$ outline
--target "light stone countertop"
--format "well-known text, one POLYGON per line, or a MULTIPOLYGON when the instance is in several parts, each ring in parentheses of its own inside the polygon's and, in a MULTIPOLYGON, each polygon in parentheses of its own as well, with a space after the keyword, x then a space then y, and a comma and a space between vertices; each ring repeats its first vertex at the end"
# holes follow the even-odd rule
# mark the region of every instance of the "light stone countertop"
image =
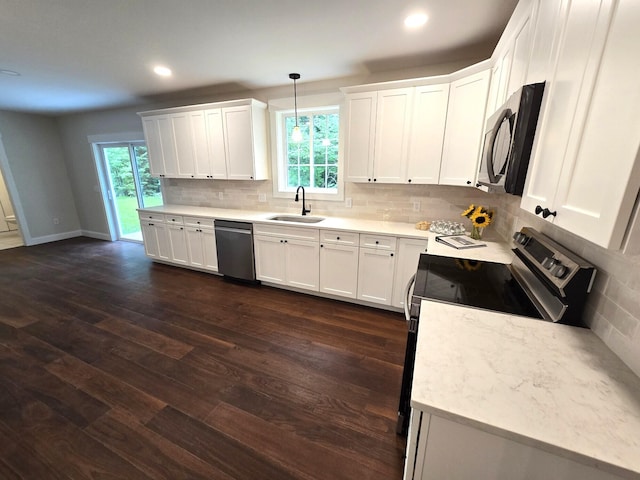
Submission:
POLYGON ((296 214, 277 212, 267 212, 178 205, 166 205, 162 206, 139 209, 140 211, 161 213, 172 215, 192 216, 259 223, 274 224, 291 227, 323 229, 377 234, 411 238, 428 239, 428 254, 504 263, 511 263, 513 255, 508 244, 496 236, 488 235, 485 242, 488 246, 463 250, 459 250, 436 242, 434 233, 415 229, 414 223, 408 223, 355 219, 326 216, 323 221, 316 223, 301 223, 274 221, 268 218, 279 214, 296 216, 296 214))
POLYGON ((423 300, 421 309, 411 404, 414 408, 440 416, 628 478, 640 478, 640 379, 590 330, 477 309, 423 300))

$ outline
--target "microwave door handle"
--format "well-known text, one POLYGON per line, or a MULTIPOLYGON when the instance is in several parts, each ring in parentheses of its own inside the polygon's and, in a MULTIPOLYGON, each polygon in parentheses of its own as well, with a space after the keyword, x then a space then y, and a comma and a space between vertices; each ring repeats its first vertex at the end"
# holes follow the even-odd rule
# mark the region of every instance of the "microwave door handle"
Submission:
POLYGON ((500 174, 496 175, 493 166, 495 146, 495 141, 496 143, 498 133, 502 124, 505 120, 509 120, 510 124, 510 133, 513 133, 512 121, 513 113, 510 108, 505 108, 498 118, 492 131, 489 143, 486 160, 487 173, 491 184, 497 184, 501 176, 500 174))

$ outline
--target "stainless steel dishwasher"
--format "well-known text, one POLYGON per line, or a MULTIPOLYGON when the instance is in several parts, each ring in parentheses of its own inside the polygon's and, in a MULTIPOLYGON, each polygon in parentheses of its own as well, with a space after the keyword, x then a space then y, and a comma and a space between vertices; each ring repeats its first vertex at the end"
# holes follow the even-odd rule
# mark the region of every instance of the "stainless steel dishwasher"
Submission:
POLYGON ((252 223, 221 220, 215 220, 214 224, 215 228, 215 232, 218 261, 218 272, 226 276, 243 280, 252 281, 256 281, 255 270, 252 223))

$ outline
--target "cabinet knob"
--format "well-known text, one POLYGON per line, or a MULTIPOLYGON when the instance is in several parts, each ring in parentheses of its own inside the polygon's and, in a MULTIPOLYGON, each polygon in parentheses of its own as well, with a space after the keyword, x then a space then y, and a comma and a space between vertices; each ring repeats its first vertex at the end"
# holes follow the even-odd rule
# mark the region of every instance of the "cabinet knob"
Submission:
POLYGON ((408 183, 411 183, 413 181, 410 179, 408 179, 408 183))
POLYGON ((372 180, 375 182, 378 180, 375 178, 372 180))
POLYGON ((323 244, 320 244, 320 248, 323 248, 323 244))
POLYGON ((284 240, 284 243, 288 243, 288 241, 286 240, 284 240))
POLYGON ((557 214, 557 212, 555 211, 551 212, 548 208, 544 208, 546 209, 543 209, 542 214, 543 218, 545 218, 545 219, 550 216, 554 216, 554 218, 557 214))
POLYGON ((280 243, 284 243, 284 241, 282 240, 280 240, 280 243))
POLYGON ((371 182, 371 178, 370 179, 369 177, 368 182, 371 182))
POLYGON ((466 183, 467 185, 471 185, 472 183, 469 179, 466 183))
POLYGON ((154 224, 153 223, 149 223, 149 226, 154 226, 154 224))
POLYGON ((391 253, 390 256, 393 257, 394 255, 394 253, 391 253))
POLYGON ((377 241, 376 239, 375 244, 378 245, 379 243, 378 239, 377 241))
POLYGON ((534 210, 536 215, 539 215, 543 210, 543 208, 539 205, 537 205, 534 210))
POLYGON ((254 177, 252 176, 249 178, 253 180, 254 177))
POLYGON ((340 240, 340 239, 339 235, 337 238, 336 236, 336 240, 340 240))

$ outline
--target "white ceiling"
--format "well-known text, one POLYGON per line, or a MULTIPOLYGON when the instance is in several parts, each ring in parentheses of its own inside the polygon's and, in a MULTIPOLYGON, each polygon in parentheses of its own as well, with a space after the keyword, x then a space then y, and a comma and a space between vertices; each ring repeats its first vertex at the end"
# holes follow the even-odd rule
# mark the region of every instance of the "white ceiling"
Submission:
POLYGON ((235 85, 248 90, 288 84, 288 72, 301 72, 301 82, 314 81, 436 64, 471 58, 481 49, 490 53, 518 0, 131 0, 0 0, 0 68, 20 72, 20 76, 0 75, 0 109, 56 114, 139 103, 144 97, 217 85, 235 85), (422 10, 431 17, 421 31, 406 31, 403 18, 413 10, 422 10), (156 63, 167 64, 175 73, 171 78, 160 78, 150 71, 156 63))

